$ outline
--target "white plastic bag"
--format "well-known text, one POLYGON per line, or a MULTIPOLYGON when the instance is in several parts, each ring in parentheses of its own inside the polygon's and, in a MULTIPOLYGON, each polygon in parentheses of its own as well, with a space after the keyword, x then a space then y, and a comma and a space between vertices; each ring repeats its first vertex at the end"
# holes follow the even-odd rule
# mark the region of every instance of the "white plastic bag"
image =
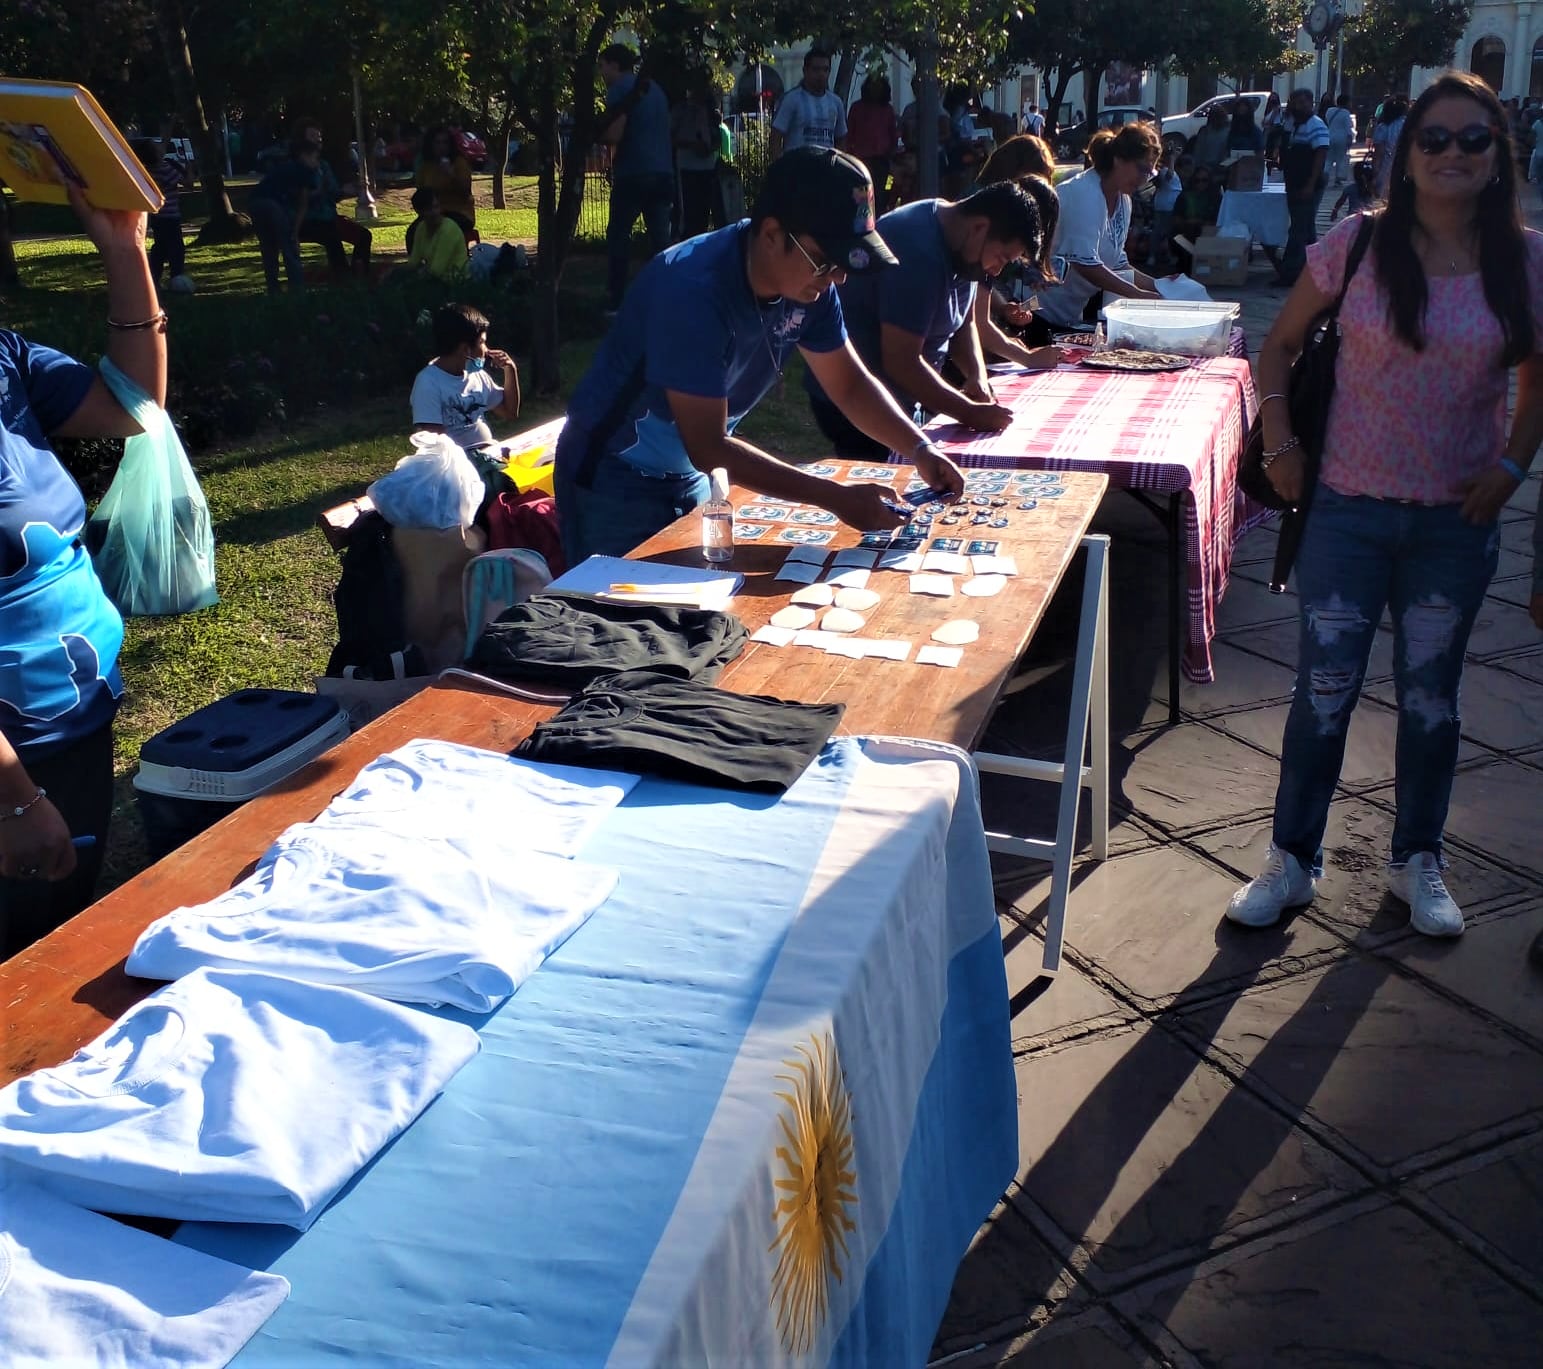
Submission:
POLYGON ((472 526, 485 493, 485 484, 469 456, 444 433, 417 432, 410 437, 415 451, 398 462, 395 469, 368 486, 367 494, 386 521, 397 528, 440 529, 472 526))
POLYGON ((1168 277, 1157 278, 1154 283, 1157 293, 1167 300, 1196 302, 1210 302, 1212 298, 1203 284, 1186 275, 1178 274, 1168 277))

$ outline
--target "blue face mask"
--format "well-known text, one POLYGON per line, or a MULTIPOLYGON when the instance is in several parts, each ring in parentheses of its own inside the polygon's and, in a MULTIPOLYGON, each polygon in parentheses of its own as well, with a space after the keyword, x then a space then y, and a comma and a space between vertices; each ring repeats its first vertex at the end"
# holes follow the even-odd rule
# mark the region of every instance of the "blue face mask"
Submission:
POLYGON ((484 357, 470 357, 466 364, 466 370, 473 373, 483 371, 486 363, 484 357))

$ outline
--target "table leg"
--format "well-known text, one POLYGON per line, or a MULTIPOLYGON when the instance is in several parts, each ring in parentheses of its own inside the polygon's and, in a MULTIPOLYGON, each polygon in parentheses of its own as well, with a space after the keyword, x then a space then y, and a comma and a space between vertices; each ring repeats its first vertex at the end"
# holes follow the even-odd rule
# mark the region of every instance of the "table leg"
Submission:
POLYGON ((1183 599, 1181 588, 1186 572, 1183 556, 1183 532, 1182 495, 1175 493, 1170 496, 1166 517, 1168 540, 1168 595, 1169 599, 1168 654, 1169 724, 1177 725, 1180 720, 1181 661, 1184 642, 1183 599))
POLYGON ((991 851, 1050 860, 1052 869, 1042 974, 1050 977, 1060 969, 1081 791, 1087 787, 1092 797, 1092 854, 1098 861, 1108 858, 1109 734, 1107 645, 1108 639, 1108 564, 1110 540, 1106 535, 1089 535, 1081 541, 1087 557, 1070 708, 1063 760, 1059 763, 979 752, 973 757, 979 771, 1059 783, 1060 795, 1054 840, 1030 838, 1012 834, 987 832, 987 846, 991 851), (1091 730, 1091 762, 1084 764, 1091 730))
POLYGON ((1151 513, 1165 529, 1168 549, 1168 689, 1170 697, 1168 716, 1170 725, 1177 725, 1180 719, 1179 698, 1182 655, 1184 641, 1183 588, 1187 582, 1187 569, 1183 559, 1183 541, 1184 529, 1182 491, 1171 494, 1165 503, 1157 496, 1129 489, 1127 493, 1151 513))

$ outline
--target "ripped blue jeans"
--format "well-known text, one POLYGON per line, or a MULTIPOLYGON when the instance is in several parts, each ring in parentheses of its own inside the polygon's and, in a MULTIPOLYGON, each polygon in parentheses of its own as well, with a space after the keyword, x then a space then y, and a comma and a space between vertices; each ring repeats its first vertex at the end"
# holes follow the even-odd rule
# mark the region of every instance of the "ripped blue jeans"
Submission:
POLYGON ((1396 748, 1396 815, 1390 861, 1396 866, 1422 850, 1440 855, 1460 737, 1459 688, 1467 640, 1498 561, 1499 525, 1474 526, 1463 521, 1457 504, 1425 506, 1341 494, 1319 484, 1295 569, 1301 612, 1296 687, 1284 734, 1281 774, 1274 810, 1274 842, 1317 871, 1328 811, 1341 770, 1350 718, 1359 696, 1378 623, 1387 607, 1393 621, 1395 685, 1399 711, 1396 748))

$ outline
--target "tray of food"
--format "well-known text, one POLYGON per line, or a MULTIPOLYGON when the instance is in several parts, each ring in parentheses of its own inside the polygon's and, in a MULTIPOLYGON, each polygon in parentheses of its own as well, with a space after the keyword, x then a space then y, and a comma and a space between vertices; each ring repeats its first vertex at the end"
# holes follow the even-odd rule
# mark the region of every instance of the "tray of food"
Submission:
POLYGON ((1090 353, 1081 359, 1080 365, 1086 369, 1137 372, 1156 372, 1173 371, 1190 368, 1193 359, 1180 355, 1146 351, 1129 348, 1106 348, 1090 353))

